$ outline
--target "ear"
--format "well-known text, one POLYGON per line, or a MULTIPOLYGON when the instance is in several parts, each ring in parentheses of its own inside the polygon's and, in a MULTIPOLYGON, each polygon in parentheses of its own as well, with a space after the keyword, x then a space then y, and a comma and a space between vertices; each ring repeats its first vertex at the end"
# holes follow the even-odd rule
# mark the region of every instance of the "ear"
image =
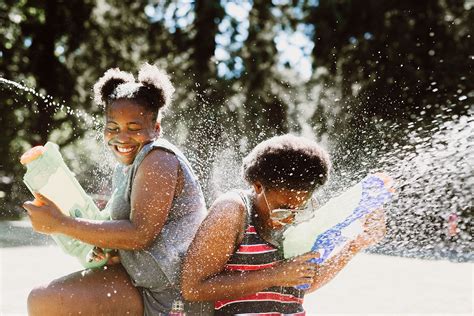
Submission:
POLYGON ((255 193, 259 194, 263 191, 263 187, 261 183, 259 182, 261 181, 255 181, 252 185, 254 189, 255 193))
POLYGON ((155 124, 155 132, 156 136, 160 136, 161 134, 161 123, 158 121, 156 121, 155 124))

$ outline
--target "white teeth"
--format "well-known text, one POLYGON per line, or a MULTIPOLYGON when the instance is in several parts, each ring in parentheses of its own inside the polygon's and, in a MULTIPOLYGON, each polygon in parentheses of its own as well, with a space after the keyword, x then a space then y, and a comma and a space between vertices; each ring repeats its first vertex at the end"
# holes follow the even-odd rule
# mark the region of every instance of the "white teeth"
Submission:
POLYGON ((133 149, 134 148, 130 148, 118 147, 117 145, 117 150, 121 153, 128 153, 132 151, 133 149))

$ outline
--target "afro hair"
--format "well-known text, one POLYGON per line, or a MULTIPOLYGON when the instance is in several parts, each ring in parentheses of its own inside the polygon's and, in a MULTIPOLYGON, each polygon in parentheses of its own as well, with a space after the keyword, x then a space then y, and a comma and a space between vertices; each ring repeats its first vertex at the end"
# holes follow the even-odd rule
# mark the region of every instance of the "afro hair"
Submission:
POLYGON ((328 178, 331 165, 329 156, 325 150, 315 142, 305 138, 296 136, 289 134, 273 137, 260 143, 243 159, 242 172, 244 179, 250 183, 254 183, 258 181, 265 187, 269 189, 289 189, 305 191, 312 191, 326 182, 328 178))

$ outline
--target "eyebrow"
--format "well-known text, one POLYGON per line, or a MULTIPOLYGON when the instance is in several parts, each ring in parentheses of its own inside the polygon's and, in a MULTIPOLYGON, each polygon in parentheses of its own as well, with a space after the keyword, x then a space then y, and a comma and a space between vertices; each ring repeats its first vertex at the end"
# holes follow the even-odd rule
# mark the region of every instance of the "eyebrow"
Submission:
MULTIPOLYGON (((138 125, 142 125, 142 123, 133 121, 134 122, 128 122, 127 125, 131 125, 133 124, 138 125)), ((109 120, 105 123, 107 124, 111 123, 119 125, 118 124, 118 123, 112 120, 109 120)))

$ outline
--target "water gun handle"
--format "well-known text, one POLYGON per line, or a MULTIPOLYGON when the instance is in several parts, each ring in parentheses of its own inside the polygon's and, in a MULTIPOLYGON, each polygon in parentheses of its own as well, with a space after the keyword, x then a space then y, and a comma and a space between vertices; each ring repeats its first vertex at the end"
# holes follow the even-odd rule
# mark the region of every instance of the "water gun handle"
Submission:
MULTIPOLYGON (((87 195, 65 163, 56 144, 49 142, 44 146, 38 146, 31 149, 24 154, 21 158, 21 163, 27 167, 27 171, 24 176, 23 181, 32 193, 39 192, 56 203, 60 209, 65 215, 77 218, 83 218, 95 220, 103 220, 110 219, 108 212, 101 212, 95 204, 91 197, 87 195)), ((102 266, 106 263, 106 260, 90 262, 88 259, 94 246, 80 241, 64 235, 57 234, 53 234, 52 238, 59 246, 66 253, 76 257, 85 268, 94 268, 102 266)))
MULTIPOLYGON (((285 257, 291 257, 309 251, 322 251, 320 258, 310 260, 318 264, 322 263, 337 252, 336 249, 340 249, 351 240, 363 232, 363 224, 361 220, 367 215, 382 207, 386 203, 390 200, 393 192, 393 181, 389 176, 379 173, 380 174, 369 175, 360 182, 343 193, 339 196, 331 200, 317 211, 321 214, 320 218, 315 217, 307 222, 293 227, 289 227, 284 233, 284 247, 285 257), (300 246, 305 243, 305 247, 300 246), (311 245, 311 249, 306 249, 311 245), (306 230, 306 234, 302 233, 306 230)), ((299 289, 307 289, 310 285, 304 285, 296 287, 299 289)))

